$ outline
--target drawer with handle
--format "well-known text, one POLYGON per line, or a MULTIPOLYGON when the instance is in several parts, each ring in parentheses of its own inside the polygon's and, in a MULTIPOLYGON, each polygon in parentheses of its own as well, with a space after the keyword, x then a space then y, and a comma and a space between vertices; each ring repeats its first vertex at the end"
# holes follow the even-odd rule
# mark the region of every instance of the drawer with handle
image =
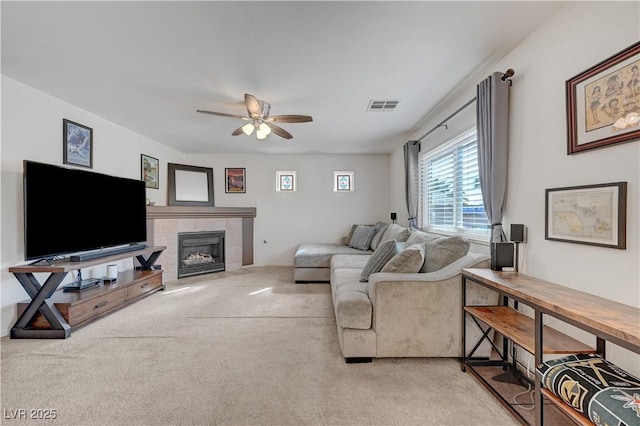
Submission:
POLYGON ((162 286, 162 282, 161 275, 155 275, 157 276, 150 277, 144 280, 139 281, 131 285, 126 288, 126 301, 134 299, 143 294, 156 290, 162 286))
POLYGON ((125 301, 126 289, 122 288, 115 291, 112 291, 99 297, 93 298, 81 303, 70 306, 68 316, 69 314, 69 323, 72 327, 88 319, 95 317, 120 305, 125 301))

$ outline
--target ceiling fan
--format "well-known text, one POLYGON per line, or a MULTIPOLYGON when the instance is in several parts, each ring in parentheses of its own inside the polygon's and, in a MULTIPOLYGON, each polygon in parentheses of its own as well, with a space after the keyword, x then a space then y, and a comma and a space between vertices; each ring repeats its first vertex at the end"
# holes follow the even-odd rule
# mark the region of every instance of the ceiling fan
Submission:
POLYGON ((245 94, 245 104, 248 112, 248 116, 244 116, 226 113, 201 110, 196 111, 201 113, 242 119, 249 122, 233 131, 231 136, 237 136, 241 134, 251 135, 255 129, 257 139, 262 140, 266 138, 271 132, 286 139, 291 139, 293 136, 274 122, 285 123, 311 122, 313 117, 304 115, 281 115, 269 116, 271 105, 268 103, 258 99, 253 95, 249 94, 245 94))

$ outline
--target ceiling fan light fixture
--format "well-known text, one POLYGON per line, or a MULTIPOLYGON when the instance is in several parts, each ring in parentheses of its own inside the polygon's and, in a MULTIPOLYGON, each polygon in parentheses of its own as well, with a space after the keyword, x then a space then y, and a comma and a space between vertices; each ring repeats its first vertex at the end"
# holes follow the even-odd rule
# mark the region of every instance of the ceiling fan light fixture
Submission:
POLYGON ((260 129, 258 129, 256 133, 257 139, 260 140, 264 140, 269 135, 265 133, 260 131, 260 129))
POLYGON ((248 123, 243 126, 242 127, 243 132, 248 136, 252 134, 254 130, 255 126, 254 127, 253 123, 248 123))
POLYGON ((275 122, 286 123, 301 123, 314 121, 311 116, 303 115, 291 115, 293 114, 270 116, 271 105, 269 103, 259 100, 253 95, 245 93, 245 104, 248 116, 244 116, 235 114, 202 110, 195 110, 198 112, 213 115, 240 119, 248 122, 242 126, 235 129, 231 134, 233 136, 238 136, 243 133, 249 136, 256 132, 257 139, 262 140, 266 139, 269 134, 273 133, 280 137, 290 140, 293 136, 284 129, 276 125, 275 122))
POLYGON ((263 122, 263 123, 260 124, 258 128, 258 131, 264 134, 266 138, 271 132, 271 129, 269 125, 263 122))

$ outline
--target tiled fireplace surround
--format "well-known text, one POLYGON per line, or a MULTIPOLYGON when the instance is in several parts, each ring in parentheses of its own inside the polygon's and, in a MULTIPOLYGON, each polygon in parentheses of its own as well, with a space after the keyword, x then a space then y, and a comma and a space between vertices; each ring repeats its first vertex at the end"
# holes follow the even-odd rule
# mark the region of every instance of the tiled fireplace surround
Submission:
POLYGON ((256 215, 256 208, 202 207, 170 206, 147 206, 147 214, 148 244, 155 246, 167 246, 157 263, 161 265, 163 272, 163 282, 177 280, 178 259, 178 233, 185 232, 216 231, 225 231, 225 254, 226 270, 232 271, 253 263, 253 221, 256 215))

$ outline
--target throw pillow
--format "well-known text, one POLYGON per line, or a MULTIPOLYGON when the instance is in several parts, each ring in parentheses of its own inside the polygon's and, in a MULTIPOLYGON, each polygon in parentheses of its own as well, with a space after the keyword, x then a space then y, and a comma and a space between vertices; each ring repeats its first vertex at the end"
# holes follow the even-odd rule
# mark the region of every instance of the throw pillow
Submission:
POLYGON ((464 237, 457 237, 442 238, 425 243, 425 260, 420 272, 431 272, 439 270, 462 257, 466 255, 469 249, 470 245, 469 241, 464 237))
POLYGON ((389 240, 379 246, 370 257, 361 274, 360 282, 367 282, 371 274, 379 272, 382 268, 397 252, 396 240, 389 240))
POLYGON ((380 243, 384 241, 391 240, 395 240, 399 242, 406 242, 411 233, 409 229, 401 226, 397 224, 389 224, 386 228, 385 232, 381 238, 380 243))
POLYGON ((413 231, 406 241, 408 245, 412 245, 418 243, 425 243, 433 241, 439 239, 443 238, 447 238, 440 235, 435 234, 422 231, 416 231, 413 231))
POLYGON ((383 224, 385 223, 377 222, 381 225, 376 224, 377 229, 376 233, 372 239, 371 244, 371 249, 375 251, 380 244, 382 237, 388 226, 388 224, 383 224))
POLYGON ((345 245, 349 246, 354 233, 358 225, 356 224, 355 224, 351 227, 350 231, 347 236, 345 241, 345 245))
POLYGON ((383 267, 380 272, 411 273, 416 273, 420 271, 423 265, 425 256, 425 249, 424 244, 416 244, 409 246, 392 257, 383 267))
POLYGON ((368 250, 370 246, 371 241, 376 231, 375 227, 373 226, 358 225, 355 230, 351 239, 349 246, 350 247, 362 250, 368 250))

